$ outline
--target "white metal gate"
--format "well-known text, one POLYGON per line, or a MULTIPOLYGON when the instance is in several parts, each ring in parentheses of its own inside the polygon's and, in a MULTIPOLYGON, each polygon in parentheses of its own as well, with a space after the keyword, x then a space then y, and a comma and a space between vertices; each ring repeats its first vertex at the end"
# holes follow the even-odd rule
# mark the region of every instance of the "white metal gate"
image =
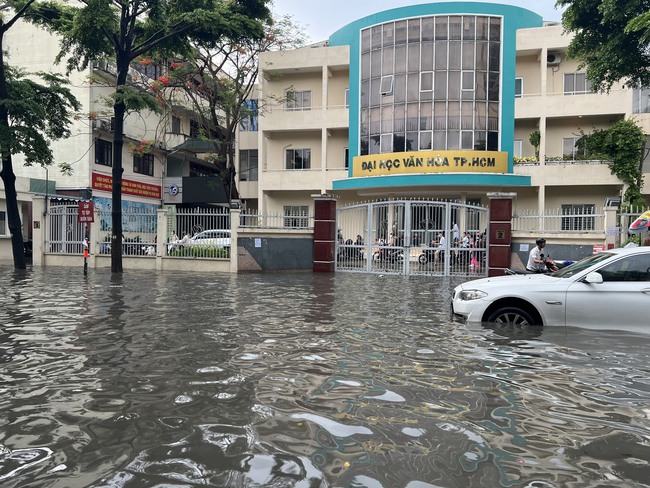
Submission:
POLYGON ((336 271, 417 275, 487 275, 487 243, 488 208, 451 201, 425 200, 397 200, 361 203, 338 208, 337 215, 336 271))

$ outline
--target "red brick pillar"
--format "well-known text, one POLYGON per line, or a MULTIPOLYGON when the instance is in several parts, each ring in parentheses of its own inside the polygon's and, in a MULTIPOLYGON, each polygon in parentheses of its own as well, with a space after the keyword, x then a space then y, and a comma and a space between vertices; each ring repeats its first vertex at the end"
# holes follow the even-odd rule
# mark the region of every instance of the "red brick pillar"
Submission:
POLYGON ((314 196, 315 209, 314 216, 314 245, 313 272, 333 273, 335 270, 335 249, 337 232, 336 231, 336 205, 337 197, 324 194, 322 195, 314 196))
POLYGON ((516 193, 488 193, 487 195, 490 201, 490 210, 488 230, 489 241, 488 258, 489 267, 488 272, 488 276, 502 276, 505 272, 505 268, 511 267, 512 217, 512 212, 513 200, 516 196, 516 193))

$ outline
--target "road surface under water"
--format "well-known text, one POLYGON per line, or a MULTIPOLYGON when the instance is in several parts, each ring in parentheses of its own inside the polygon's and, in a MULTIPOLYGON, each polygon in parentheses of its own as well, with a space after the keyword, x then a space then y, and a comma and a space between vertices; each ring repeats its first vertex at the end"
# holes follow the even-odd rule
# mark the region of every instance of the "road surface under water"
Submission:
POLYGON ((90 271, 86 278, 79 269, 35 268, 19 274, 9 267, 0 267, 0 485, 4 488, 151 487, 426 487, 650 487, 650 335, 565 328, 469 328, 450 319, 450 294, 456 282, 447 279, 353 274, 257 274, 223 275, 176 273, 90 271))

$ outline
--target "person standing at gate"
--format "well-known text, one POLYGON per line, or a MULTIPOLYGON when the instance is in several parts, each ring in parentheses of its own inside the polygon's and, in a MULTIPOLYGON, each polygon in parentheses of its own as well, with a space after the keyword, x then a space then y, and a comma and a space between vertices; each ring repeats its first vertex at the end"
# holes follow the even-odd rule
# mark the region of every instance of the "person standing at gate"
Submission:
POLYGON ((444 250, 446 246, 446 239, 443 233, 439 233, 439 237, 438 248, 435 252, 434 257, 434 265, 437 265, 441 256, 441 251, 444 255, 444 250))

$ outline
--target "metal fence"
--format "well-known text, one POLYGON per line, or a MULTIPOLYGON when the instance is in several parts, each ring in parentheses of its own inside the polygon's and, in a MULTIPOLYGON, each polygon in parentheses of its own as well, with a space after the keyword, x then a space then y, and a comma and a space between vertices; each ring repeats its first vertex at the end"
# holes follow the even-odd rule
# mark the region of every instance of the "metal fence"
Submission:
POLYGON ((167 229, 166 252, 167 256, 194 258, 230 258, 231 234, 230 209, 225 207, 179 208, 173 207, 167 207, 167 229))
POLYGON ((617 225, 621 230, 618 245, 624 245, 627 238, 629 238, 629 234, 628 230, 633 221, 635 220, 649 208, 642 207, 635 207, 631 208, 629 207, 620 209, 617 215, 617 225))
POLYGON ((307 208, 295 207, 288 207, 284 213, 268 214, 260 214, 253 210, 243 210, 240 215, 240 228, 270 229, 302 229, 304 230, 313 229, 314 223, 314 216, 308 213, 307 208))
POLYGON ((598 210, 591 206, 566 206, 561 208, 552 210, 547 210, 541 213, 536 210, 525 209, 523 210, 516 210, 513 215, 512 222, 513 231, 544 231, 573 233, 577 232, 584 233, 601 233, 605 231, 605 215, 602 209, 598 210))
MULTIPOLYGON (((157 209, 128 208, 123 210, 122 215, 122 254, 128 256, 156 256, 157 216, 157 209)), ((98 251, 101 254, 110 254, 113 231, 111 211, 106 210, 102 210, 98 212, 99 218, 98 222, 99 226, 98 251)))
POLYGON ((47 252, 75 254, 82 254, 84 249, 84 242, 86 225, 78 222, 78 206, 63 205, 51 206, 49 212, 49 225, 47 230, 45 248, 47 252))

